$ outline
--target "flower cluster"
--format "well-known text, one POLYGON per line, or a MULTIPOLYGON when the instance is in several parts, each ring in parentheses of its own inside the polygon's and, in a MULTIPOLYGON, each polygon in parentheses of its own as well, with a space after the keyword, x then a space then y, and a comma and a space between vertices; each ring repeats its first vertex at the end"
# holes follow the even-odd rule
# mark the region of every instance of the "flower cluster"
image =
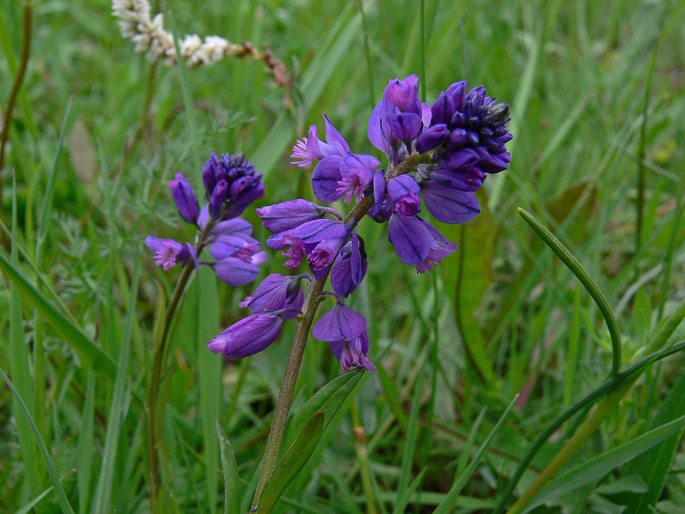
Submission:
POLYGON ((204 166, 202 174, 205 190, 206 204, 201 208, 191 185, 181 173, 176 174, 175 179, 168 181, 172 196, 182 219, 198 228, 195 244, 187 243, 183 244, 171 239, 161 239, 151 235, 146 238, 146 245, 155 256, 155 263, 166 271, 177 264, 184 266, 192 259, 197 269, 201 263, 211 266, 223 282, 235 286, 247 284, 255 279, 259 272, 259 266, 266 258, 266 253, 260 250, 261 244, 250 236, 253 229, 249 222, 237 217, 255 200, 264 195, 264 185, 261 181, 262 174, 256 173, 253 165, 240 154, 225 154, 220 158, 214 153, 204 166), (199 261, 198 256, 207 245, 214 261, 199 261))
MULTIPOLYGON (((422 206, 438 221, 446 223, 466 223, 481 211, 474 192, 482 186, 487 174, 500 172, 509 167, 510 155, 504 146, 513 136, 507 131, 508 107, 489 97, 482 86, 467 91, 466 80, 453 84, 431 105, 418 101, 418 77, 412 75, 403 80, 393 79, 385 89, 382 101, 374 108, 368 123, 368 138, 388 159, 387 167, 373 156, 353 153, 346 141, 325 115, 325 142, 319 139, 316 125, 311 127, 307 136, 293 146, 292 164, 303 167, 316 163, 312 177, 312 188, 317 200, 326 203, 356 201, 357 207, 344 219, 335 209, 299 199, 256 209, 265 226, 273 235, 266 241, 269 248, 283 252, 286 267, 293 269, 305 261, 319 284, 330 276, 331 291, 323 292, 337 300, 332 309, 320 318, 311 332, 314 338, 327 342, 345 370, 352 366, 370 370, 377 369, 366 357, 369 347, 365 318, 345 305, 344 299, 353 293, 366 275, 367 259, 363 239, 353 231, 365 213, 378 223, 388 223, 388 238, 402 263, 415 266, 419 274, 431 271, 437 262, 456 251, 456 243, 450 242, 429 222, 420 217, 422 206)), ((243 302, 254 314, 227 329, 209 343, 210 349, 227 357, 240 357, 261 351, 278 338, 284 318, 301 313, 300 278, 313 279, 308 275, 283 276, 276 274, 270 276, 258 287, 254 297, 243 302)))

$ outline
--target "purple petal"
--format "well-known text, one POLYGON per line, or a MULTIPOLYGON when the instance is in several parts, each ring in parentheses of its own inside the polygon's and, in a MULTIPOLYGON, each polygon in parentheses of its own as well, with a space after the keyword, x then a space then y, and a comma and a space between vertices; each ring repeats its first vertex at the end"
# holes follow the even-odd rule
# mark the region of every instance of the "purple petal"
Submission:
POLYGON ((259 273, 259 268, 255 264, 246 262, 241 259, 233 257, 229 257, 217 261, 212 265, 220 280, 229 285, 234 286, 244 285, 255 280, 259 273))
POLYGON ((350 152, 350 148, 348 144, 345 140, 333 125, 325 114, 324 115, 326 126, 326 139, 327 143, 334 147, 338 152, 340 156, 344 155, 350 152))
POLYGON ((331 203, 340 199, 344 194, 338 193, 338 183, 342 178, 340 170, 340 166, 343 158, 339 156, 327 156, 318 163, 313 173, 312 180, 312 187, 317 198, 321 201, 331 203))
POLYGON ((434 181, 430 180, 423 184, 422 192, 424 201, 427 209, 438 221, 451 224, 468 222, 480 213, 480 207, 477 198, 474 193, 461 191, 440 185, 434 181))
POLYGON ((226 359, 231 358, 241 358, 253 355, 265 349, 275 341, 280 333, 283 321, 283 317, 273 314, 255 314, 243 319, 232 325, 210 341, 207 345, 213 353, 222 353, 226 359))
POLYGON ((312 331, 312 335, 315 339, 323 341, 349 340, 356 336, 361 335, 366 329, 366 321, 362 315, 350 309, 341 302, 337 302, 336 305, 317 322, 312 331))
POLYGON ((383 152, 388 158, 392 158, 393 154, 393 148, 385 136, 383 124, 384 110, 383 102, 380 102, 374 109, 369 120, 367 130, 369 140, 375 147, 383 152))
POLYGON ((393 214, 390 218, 388 230, 388 236, 391 243, 394 247, 401 261, 406 264, 416 264, 422 262, 427 256, 433 243, 433 239, 428 231, 417 217, 402 217, 397 214, 393 214))
POLYGON ((252 225, 247 221, 241 218, 233 218, 219 223, 212 229, 212 236, 216 237, 228 235, 243 234, 250 236, 253 231, 252 225))

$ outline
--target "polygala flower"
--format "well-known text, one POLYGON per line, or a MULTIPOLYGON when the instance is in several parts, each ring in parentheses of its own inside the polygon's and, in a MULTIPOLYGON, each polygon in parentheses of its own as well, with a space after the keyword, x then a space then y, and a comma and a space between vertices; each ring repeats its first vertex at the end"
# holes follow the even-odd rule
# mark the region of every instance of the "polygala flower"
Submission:
POLYGON ((265 349, 275 341, 280 333, 284 317, 279 313, 254 314, 243 319, 232 325, 206 344, 213 353, 221 353, 226 359, 233 358, 241 358, 253 355, 265 349))

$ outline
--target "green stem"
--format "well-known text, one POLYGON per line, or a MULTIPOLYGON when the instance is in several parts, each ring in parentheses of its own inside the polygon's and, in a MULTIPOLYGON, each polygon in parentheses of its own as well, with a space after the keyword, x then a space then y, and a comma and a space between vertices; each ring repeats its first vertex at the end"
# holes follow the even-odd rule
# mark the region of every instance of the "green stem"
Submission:
POLYGON ((523 209, 519 207, 518 212, 524 219, 581 282, 593 299, 602 313, 611 337, 612 345, 612 367, 610 376, 616 375, 620 371, 622 356, 622 348, 620 332, 612 310, 603 293, 581 264, 570 252, 539 220, 523 209))
POLYGON ((1 174, 4 166, 5 154, 5 148, 9 135, 12 114, 21 85, 26 72, 29 59, 32 36, 32 27, 33 23, 32 14, 32 0, 25 0, 22 2, 23 8, 23 35, 22 48, 19 68, 11 89, 5 113, 2 119, 3 123, 2 131, 0 134, 0 205, 2 201, 2 194, 3 182, 1 178, 1 174))
MULTIPOLYGON (((542 488, 546 483, 550 481, 563 466, 578 450, 582 445, 607 417, 618 402, 630 389, 645 368, 643 367, 606 396, 591 415, 583 423, 555 457, 506 514, 519 514, 525 506, 542 488)), ((685 317, 685 302, 683 302, 656 333, 645 348, 645 353, 653 353, 661 349, 685 317)), ((494 513, 501 512, 497 508, 494 513)), ((506 500, 499 502, 503 505, 506 500)))
MULTIPOLYGON (((317 309, 323 298, 322 294, 328 273, 322 279, 311 282, 304 301, 303 314, 299 316, 288 358, 266 446, 264 458, 251 510, 257 508, 259 500, 265 486, 278 464, 282 441, 302 359, 307 340, 317 309)), ((418 164, 429 162, 429 156, 416 154, 408 157, 401 163, 396 166, 391 166, 386 173, 386 180, 415 170, 418 164)), ((373 205, 373 196, 367 196, 344 218, 343 224, 356 223, 363 218, 373 205)))
POLYGON ((496 514, 501 513, 524 472, 532 460, 550 436, 554 433, 568 420, 578 412, 591 405, 595 400, 619 387, 627 380, 631 379, 649 365, 656 361, 667 357, 685 349, 685 342, 681 342, 664 351, 656 353, 646 357, 600 385, 557 417, 547 427, 539 436, 520 462, 512 478, 500 499, 494 512, 496 514))
MULTIPOLYGON (((185 267, 176 285, 166 310, 164 327, 159 343, 153 347, 153 366, 150 380, 148 397, 145 408, 147 419, 147 434, 149 469, 150 509, 154 514, 159 490, 159 468, 157 430, 164 411, 157 405, 165 362, 166 348, 173 319, 184 293, 189 280, 195 267, 192 259, 185 267)), ((205 239, 214 226, 213 222, 209 222, 198 238, 196 252, 199 256, 206 244, 205 239)))

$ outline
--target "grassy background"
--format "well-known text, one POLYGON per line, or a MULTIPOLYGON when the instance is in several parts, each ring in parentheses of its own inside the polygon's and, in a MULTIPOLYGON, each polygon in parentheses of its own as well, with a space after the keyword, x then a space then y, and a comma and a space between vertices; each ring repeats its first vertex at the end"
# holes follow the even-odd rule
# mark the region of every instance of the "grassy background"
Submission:
MULTIPOLYGON (((485 182, 484 213, 468 227, 441 226, 444 233, 460 244, 460 253, 442 262, 439 274, 420 276, 400 264, 381 227, 369 222, 360 225, 370 258, 368 276, 352 305, 369 319, 370 357, 379 367, 342 412, 305 480, 286 492, 288 512, 392 512, 400 490, 427 465, 418 496, 411 497, 419 512, 431 512, 517 392, 522 395, 464 490, 459 510, 488 512, 531 441, 553 417, 603 380, 611 365, 610 337, 595 305, 573 277, 515 213, 518 205, 536 213, 569 247, 603 289, 615 311, 624 338, 624 361, 628 363, 685 295, 685 223, 681 222, 685 101, 681 1, 609 2, 506 2, 426 0, 426 90, 429 103, 452 82, 465 78, 512 106, 512 169, 485 182), (647 174, 641 236, 636 235, 639 166, 647 174), (365 443, 355 442, 352 426, 364 427, 365 443), (368 463, 370 488, 365 493, 360 473, 368 463)), ((179 271, 162 272, 140 245, 146 234, 189 239, 190 229, 179 222, 165 182, 179 171, 199 185, 181 92, 178 69, 152 66, 121 37, 108 1, 34 1, 34 36, 29 68, 12 123, 3 180, 2 219, 29 257, 19 259, 25 276, 36 283, 32 262, 78 325, 124 370, 118 386, 85 362, 5 281, 0 294, 0 363, 26 401, 52 457, 69 501, 77 512, 146 512, 144 418, 137 400, 148 361, 158 286, 170 293, 179 271), (150 118, 134 150, 127 151, 142 123, 147 92, 152 92, 150 118), (17 224, 12 224, 11 168, 16 170, 17 224), (56 171, 53 200, 44 204, 51 169, 56 171), (64 149, 53 165, 65 116, 64 149), (126 330, 127 312, 136 314, 126 330)), ((389 78, 422 72, 418 1, 363 1, 370 55, 363 48, 364 27, 357 2, 211 0, 200 2, 162 1, 166 18, 170 9, 180 32, 267 43, 296 75, 296 112, 288 112, 261 65, 233 59, 187 73, 192 97, 204 107, 193 111, 203 160, 211 152, 244 151, 265 176, 267 191, 259 206, 309 194, 308 173, 288 164, 291 145, 326 113, 356 151, 376 154, 366 137, 367 118, 389 78)), ((222 362, 203 347, 209 336, 245 315, 236 305, 254 286, 232 289, 207 276, 195 281, 187 297, 171 353, 172 367, 163 389, 168 403, 163 428, 163 476, 169 495, 168 512, 220 512, 223 508, 214 418, 220 420, 237 454, 245 505, 249 502, 293 328, 287 324, 279 343, 249 360, 222 362)), ((619 445, 682 413, 668 401, 683 396, 682 356, 675 356, 652 368, 568 467, 619 445)), ((0 512, 15 512, 50 486, 40 455, 8 388, 0 388, 0 512)), ((636 473, 631 464, 558 499, 544 512, 613 512, 607 502, 626 505, 640 484, 621 487, 618 495, 594 489, 636 473)), ((22 21, 20 1, 0 6, 0 105, 4 110, 21 48, 22 21)), ((312 340, 307 347, 295 409, 341 370, 326 345, 312 340)), ((683 512, 685 454, 677 444, 675 461, 662 464, 666 486, 658 512, 683 512)), ((540 471, 574 430, 575 419, 556 434, 532 463, 540 471)), ((59 511, 56 495, 50 493, 35 507, 38 513, 59 511)), ((262 275, 282 270, 282 257, 271 253, 262 275)), ((251 208, 247 214, 262 242, 267 236, 251 208)))

